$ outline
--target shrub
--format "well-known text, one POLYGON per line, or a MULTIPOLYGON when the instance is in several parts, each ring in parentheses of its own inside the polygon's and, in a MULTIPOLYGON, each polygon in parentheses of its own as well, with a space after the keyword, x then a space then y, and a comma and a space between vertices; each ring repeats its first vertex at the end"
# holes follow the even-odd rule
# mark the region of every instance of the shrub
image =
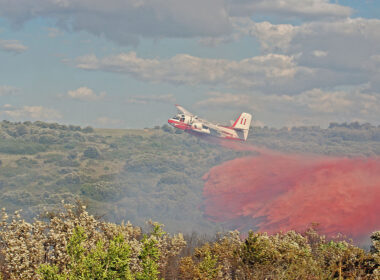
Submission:
POLYGON ((26 126, 22 124, 20 125, 18 125, 16 129, 17 135, 18 136, 22 136, 28 133, 28 130, 26 126))
POLYGON ((31 155, 36 153, 43 152, 47 150, 47 147, 44 145, 36 143, 26 142, 17 140, 14 140, 10 141, 1 141, 0 144, 0 153, 13 154, 31 155))
POLYGON ((0 271, 6 279, 60 279, 132 279, 129 275, 133 275, 134 279, 158 279, 158 277, 168 264, 170 258, 178 255, 186 244, 181 233, 172 237, 162 231, 162 226, 156 223, 151 223, 153 230, 143 236, 140 228, 133 226, 129 223, 120 225, 100 221, 87 213, 84 206, 79 203, 76 207, 69 204, 64 205, 65 210, 54 213, 46 212, 44 220, 35 219, 33 223, 27 223, 17 211, 10 221, 8 216, 3 208, 0 225, 0 271))
POLYGON ((67 246, 67 254, 69 255, 70 259, 66 267, 66 271, 60 274, 57 266, 53 265, 42 264, 38 272, 43 280, 78 279, 109 279, 132 280, 133 276, 129 268, 130 260, 130 245, 124 241, 124 237, 120 234, 112 239, 107 247, 105 245, 105 241, 99 240, 94 248, 90 250, 86 250, 84 244, 88 237, 82 227, 79 226, 74 229, 74 233, 71 237, 67 246))
POLYGON ((118 186, 114 185, 114 184, 103 181, 101 181, 93 184, 91 184, 87 183, 82 185, 80 189, 82 195, 86 196, 95 200, 102 201, 115 201, 120 200, 123 196, 123 194, 118 186))
POLYGON ((173 133, 174 131, 173 132, 172 126, 171 128, 168 124, 164 124, 161 128, 164 132, 173 133))
POLYGON ((55 136, 49 135, 43 135, 39 137, 39 143, 44 144, 53 144, 57 142, 58 140, 55 136))
POLYGON ((99 150, 95 147, 89 147, 83 152, 83 156, 86 158, 96 159, 100 158, 100 154, 99 150))
POLYGON ((94 129, 90 126, 88 126, 84 128, 83 127, 82 132, 87 133, 93 133, 94 131, 94 129))

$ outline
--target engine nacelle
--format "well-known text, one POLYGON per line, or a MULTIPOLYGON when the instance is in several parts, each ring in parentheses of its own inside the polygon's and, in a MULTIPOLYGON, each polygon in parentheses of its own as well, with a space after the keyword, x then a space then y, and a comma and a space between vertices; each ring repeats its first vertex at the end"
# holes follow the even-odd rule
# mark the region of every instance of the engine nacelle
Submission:
POLYGON ((192 125, 192 129, 195 131, 207 134, 210 134, 210 130, 209 128, 205 126, 201 123, 197 122, 199 123, 193 123, 192 125))
POLYGON ((203 128, 203 127, 202 123, 193 123, 192 125, 192 129, 198 130, 202 130, 203 128))

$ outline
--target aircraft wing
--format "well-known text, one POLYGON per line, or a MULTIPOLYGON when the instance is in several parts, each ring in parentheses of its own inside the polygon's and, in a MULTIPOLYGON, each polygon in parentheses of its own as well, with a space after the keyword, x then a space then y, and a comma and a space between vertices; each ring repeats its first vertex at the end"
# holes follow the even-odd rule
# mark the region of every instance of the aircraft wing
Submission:
POLYGON ((175 105, 177 109, 179 112, 188 116, 195 117, 194 115, 181 106, 179 105, 175 105))

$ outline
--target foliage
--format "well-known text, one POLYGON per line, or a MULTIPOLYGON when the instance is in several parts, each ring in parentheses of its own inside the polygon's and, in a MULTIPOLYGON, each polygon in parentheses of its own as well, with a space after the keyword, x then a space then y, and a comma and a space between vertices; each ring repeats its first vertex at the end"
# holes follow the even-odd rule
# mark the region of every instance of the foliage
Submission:
POLYGON ((90 215, 80 203, 76 206, 65 204, 65 209, 55 213, 51 212, 45 213, 44 219, 37 219, 32 223, 25 222, 17 211, 11 219, 3 209, 0 227, 0 270, 6 279, 35 279, 39 277, 46 280, 61 279, 158 279, 160 273, 166 271, 170 257, 177 256, 186 244, 181 234, 172 236, 162 231, 161 226, 152 222, 153 230, 143 235, 140 228, 133 226, 129 223, 120 225, 101 221, 90 215))
POLYGON ((28 143, 23 141, 17 140, 13 140, 15 141, 1 141, 0 144, 0 153, 9 154, 10 154, 31 155, 46 151, 46 146, 36 143, 28 143))
POLYGON ((150 229, 144 235, 141 229, 130 224, 117 224, 101 221, 88 213, 80 201, 76 206, 64 204, 64 208, 57 212, 47 212, 32 223, 26 223, 18 211, 10 218, 4 209, 2 212, 0 226, 0 279, 42 279, 47 280, 88 279, 134 279, 139 280, 178 279, 187 280, 194 279, 203 280, 264 279, 380 279, 380 261, 378 257, 378 249, 380 232, 373 232, 371 252, 367 252, 338 237, 330 240, 320 235, 312 227, 303 234, 292 231, 271 235, 252 231, 244 238, 237 231, 215 236, 212 240, 197 242, 197 246, 193 249, 194 242, 186 243, 181 234, 172 236, 163 231, 161 224, 149 221, 150 229))
POLYGON ((94 129, 92 127, 88 126, 84 128, 83 127, 82 132, 87 133, 93 133, 94 131, 94 129))
POLYGON ((164 124, 161 128, 162 130, 169 133, 173 133, 174 131, 172 127, 167 124, 164 124))
POLYGON ((89 252, 88 253, 82 244, 88 239, 82 227, 76 227, 72 236, 67 246, 67 254, 71 256, 64 273, 59 273, 59 269, 53 265, 42 264, 39 270, 42 279, 46 280, 71 279, 100 279, 109 280, 113 279, 128 280, 132 280, 133 276, 130 270, 129 265, 130 261, 129 257, 130 253, 130 247, 128 243, 124 241, 123 235, 119 235, 109 242, 108 248, 105 248, 104 241, 100 240, 97 242, 96 247, 89 252))
POLYGON ((211 244, 208 243, 196 249, 194 254, 180 259, 180 279, 285 279, 378 279, 380 263, 374 255, 359 248, 345 241, 327 241, 325 237, 317 234, 313 229, 309 229, 307 233, 301 234, 291 231, 268 236, 266 233, 252 232, 244 239, 240 239, 237 232, 232 232, 211 244), (312 235, 314 239, 309 239, 312 235))
POLYGON ((221 276, 221 272, 222 266, 218 265, 218 261, 217 256, 211 253, 210 248, 209 250, 210 245, 206 244, 201 248, 196 250, 195 257, 199 260, 195 263, 191 257, 184 257, 181 261, 181 265, 180 269, 181 275, 181 279, 195 279, 199 280, 204 279, 216 279, 221 276))
POLYGON ((84 150, 83 155, 86 158, 96 159, 100 157, 100 153, 98 149, 95 147, 88 147, 88 148, 84 150))
POLYGON ((158 265, 160 254, 157 244, 158 242, 156 238, 162 237, 165 233, 161 231, 160 225, 154 224, 154 228, 151 237, 145 234, 142 240, 142 248, 141 252, 139 256, 142 262, 142 271, 137 273, 136 280, 158 280, 159 271, 158 270, 159 266, 158 265))
MULTIPOLYGON (((25 217, 29 222, 42 208, 55 209, 62 199, 72 202, 77 198, 87 201, 90 213, 104 216, 108 221, 119 222, 129 220, 138 226, 143 226, 147 217, 163 222, 169 232, 181 231, 185 233, 197 232, 210 234, 220 230, 220 226, 204 217, 201 207, 202 203, 203 176, 214 166, 235 158, 248 155, 253 152, 235 151, 210 141, 202 140, 186 133, 178 134, 178 130, 166 125, 142 130, 123 130, 82 128, 78 126, 41 122, 14 123, 3 120, 0 124, 0 150, 1 164, 0 173, 0 204, 11 211, 23 208, 25 217)), ((367 156, 380 155, 380 128, 369 124, 348 123, 344 124, 331 124, 329 128, 311 127, 298 127, 277 129, 265 127, 252 127, 247 144, 261 145, 275 150, 333 155, 356 156, 367 156)))
POLYGON ((12 211, 23 207, 26 218, 30 221, 43 207, 54 208, 63 198, 73 202, 75 197, 88 201, 90 213, 104 215, 110 221, 120 222, 126 218, 141 226, 147 217, 164 222, 169 231, 179 230, 188 232, 194 230, 213 232, 217 226, 204 218, 198 206, 201 202, 203 182, 202 177, 206 171, 214 165, 241 155, 244 153, 224 149, 218 146, 187 135, 176 135, 159 129, 125 130, 89 129, 52 123, 37 122, 15 123, 4 121, 0 124, 0 152, 2 163, 0 171, 0 185, 2 189, 0 203, 12 211))

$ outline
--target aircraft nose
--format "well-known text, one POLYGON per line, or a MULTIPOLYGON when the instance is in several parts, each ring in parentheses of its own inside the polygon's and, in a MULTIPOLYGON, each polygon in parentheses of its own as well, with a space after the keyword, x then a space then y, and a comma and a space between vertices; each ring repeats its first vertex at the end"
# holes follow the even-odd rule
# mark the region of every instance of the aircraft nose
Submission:
POLYGON ((174 121, 172 119, 168 119, 168 123, 173 126, 174 126, 174 121))

